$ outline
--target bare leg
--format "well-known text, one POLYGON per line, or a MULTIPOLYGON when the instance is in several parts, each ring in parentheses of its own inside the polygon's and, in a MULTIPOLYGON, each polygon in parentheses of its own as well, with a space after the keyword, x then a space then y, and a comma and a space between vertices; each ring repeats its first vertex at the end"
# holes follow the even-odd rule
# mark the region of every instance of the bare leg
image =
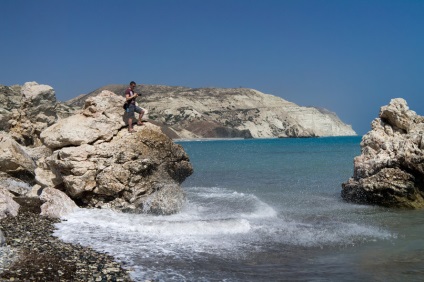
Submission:
POLYGON ((133 132, 132 118, 129 118, 128 121, 128 130, 129 132, 133 132))
POLYGON ((144 116, 144 111, 141 111, 139 114, 138 125, 142 125, 143 124, 142 120, 143 114, 144 116))

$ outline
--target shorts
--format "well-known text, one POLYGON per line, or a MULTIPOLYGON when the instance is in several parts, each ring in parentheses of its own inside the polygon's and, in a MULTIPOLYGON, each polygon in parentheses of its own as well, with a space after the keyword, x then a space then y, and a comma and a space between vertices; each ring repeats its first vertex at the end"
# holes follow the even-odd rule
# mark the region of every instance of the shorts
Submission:
POLYGON ((133 104, 130 104, 127 108, 127 113, 129 113, 130 117, 135 115, 134 114, 135 112, 139 114, 143 114, 147 111, 146 110, 137 106, 133 104))

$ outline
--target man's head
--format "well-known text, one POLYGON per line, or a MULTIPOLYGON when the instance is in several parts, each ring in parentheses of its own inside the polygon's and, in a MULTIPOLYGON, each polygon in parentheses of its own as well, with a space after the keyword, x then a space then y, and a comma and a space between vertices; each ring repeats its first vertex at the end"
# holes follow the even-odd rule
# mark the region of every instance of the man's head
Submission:
POLYGON ((136 83, 133 81, 130 82, 130 86, 133 90, 136 86, 136 83))

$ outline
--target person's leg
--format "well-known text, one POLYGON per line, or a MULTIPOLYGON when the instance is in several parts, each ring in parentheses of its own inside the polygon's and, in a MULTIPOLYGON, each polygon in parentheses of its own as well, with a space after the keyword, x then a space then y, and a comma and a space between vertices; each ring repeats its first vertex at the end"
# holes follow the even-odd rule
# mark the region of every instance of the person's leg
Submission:
POLYGON ((128 108, 128 116, 129 114, 128 123, 128 131, 130 132, 134 132, 133 125, 133 118, 135 118, 134 114, 135 108, 135 106, 134 105, 130 105, 128 108))
POLYGON ((128 120, 128 130, 129 132, 133 132, 134 131, 132 126, 132 122, 133 120, 134 119, 130 118, 128 120))
POLYGON ((140 126, 142 123, 142 117, 143 117, 145 112, 144 109, 140 108, 141 107, 136 107, 135 111, 139 114, 138 123, 140 126))

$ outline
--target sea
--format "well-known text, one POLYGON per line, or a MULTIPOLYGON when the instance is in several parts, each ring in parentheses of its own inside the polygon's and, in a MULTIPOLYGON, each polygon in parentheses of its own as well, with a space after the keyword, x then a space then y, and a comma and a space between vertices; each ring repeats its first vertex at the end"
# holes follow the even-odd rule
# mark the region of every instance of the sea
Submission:
POLYGON ((360 136, 315 138, 202 140, 177 142, 186 150, 195 171, 182 185, 186 195, 186 200, 181 211, 175 215, 159 216, 148 214, 129 214, 100 209, 82 209, 66 217, 62 222, 57 224, 54 235, 67 242, 78 243, 112 255, 126 267, 135 281, 388 281, 424 281, 424 211, 390 209, 381 207, 348 203, 341 199, 341 184, 353 176, 353 159, 360 154, 360 136))

